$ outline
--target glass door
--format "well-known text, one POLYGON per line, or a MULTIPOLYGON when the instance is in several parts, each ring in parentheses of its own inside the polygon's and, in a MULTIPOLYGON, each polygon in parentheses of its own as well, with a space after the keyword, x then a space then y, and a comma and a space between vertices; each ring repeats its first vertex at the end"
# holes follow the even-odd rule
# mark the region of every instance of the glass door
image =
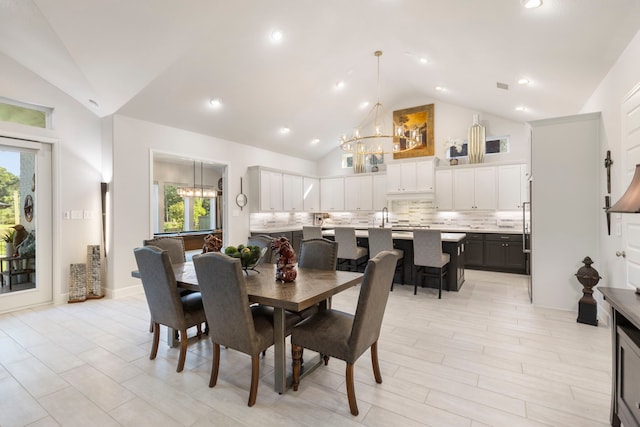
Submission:
POLYGON ((0 313, 52 301, 52 205, 51 144, 0 137, 0 313))

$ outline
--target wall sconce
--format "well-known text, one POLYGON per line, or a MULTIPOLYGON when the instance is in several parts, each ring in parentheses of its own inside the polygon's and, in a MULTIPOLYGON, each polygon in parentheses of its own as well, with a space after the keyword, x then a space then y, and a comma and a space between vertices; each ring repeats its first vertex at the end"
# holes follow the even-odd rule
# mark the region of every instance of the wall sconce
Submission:
POLYGON ((640 164, 637 164, 633 178, 627 189, 620 199, 612 206, 607 211, 607 213, 640 213, 640 164))

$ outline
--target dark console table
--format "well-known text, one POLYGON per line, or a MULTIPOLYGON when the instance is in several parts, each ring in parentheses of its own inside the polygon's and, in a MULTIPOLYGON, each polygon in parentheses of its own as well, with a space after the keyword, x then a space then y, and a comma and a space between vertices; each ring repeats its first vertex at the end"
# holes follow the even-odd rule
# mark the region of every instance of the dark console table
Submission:
POLYGON ((635 290, 605 287, 600 287, 599 290, 611 307, 612 355, 613 366, 612 376, 611 410, 610 421, 612 426, 620 427, 621 422, 625 427, 640 426, 640 295, 636 294, 635 290))

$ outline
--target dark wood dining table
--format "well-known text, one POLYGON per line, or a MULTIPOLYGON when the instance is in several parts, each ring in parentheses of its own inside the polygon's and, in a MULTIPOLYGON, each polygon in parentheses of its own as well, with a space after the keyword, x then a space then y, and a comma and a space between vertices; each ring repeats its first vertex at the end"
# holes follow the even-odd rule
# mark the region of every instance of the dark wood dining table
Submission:
MULTIPOLYGON (((283 393, 291 384, 287 379, 286 356, 285 310, 298 312, 319 303, 322 310, 326 308, 331 297, 361 282, 363 274, 355 272, 297 268, 297 277, 294 282, 284 283, 275 280, 275 264, 261 264, 253 270, 249 270, 245 276, 246 280, 246 287, 250 303, 257 303, 274 308, 274 389, 279 393, 283 393)), ((190 290, 199 291, 199 287, 194 267, 192 261, 173 265, 174 273, 179 287, 190 290)), ((317 364, 305 362, 307 373, 311 372, 317 364)), ((139 277, 139 272, 133 271, 132 276, 139 277)), ((319 357, 317 363, 321 363, 319 357)))

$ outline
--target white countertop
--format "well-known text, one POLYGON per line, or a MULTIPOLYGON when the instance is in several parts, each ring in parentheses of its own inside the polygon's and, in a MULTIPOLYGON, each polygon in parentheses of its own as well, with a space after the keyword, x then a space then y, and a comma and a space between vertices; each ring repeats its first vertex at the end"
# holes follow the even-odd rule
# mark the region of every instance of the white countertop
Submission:
MULTIPOLYGON (((466 237, 466 233, 458 233, 442 232, 441 235, 443 241, 452 242, 458 242, 466 237)), ((392 234, 392 239, 413 240, 413 231, 393 231, 392 234)), ((355 230, 356 237, 361 237, 365 238, 368 237, 368 230, 355 230)), ((334 230, 323 230, 323 236, 334 236, 335 234, 334 230)))
MULTIPOLYGON (((488 233, 511 234, 522 234, 522 230, 517 228, 507 227, 483 228, 458 227, 454 226, 448 226, 430 225, 429 229, 437 229, 443 232, 443 234, 454 233, 488 233)), ((291 225, 289 226, 283 226, 268 228, 251 228, 249 232, 253 233, 263 234, 296 231, 302 231, 302 225, 291 225)), ((396 226, 391 228, 396 232, 402 232, 406 231, 410 232, 414 228, 425 228, 423 227, 410 227, 396 226)), ((330 230, 339 227, 354 227, 351 225, 324 225, 323 230, 330 230)), ((358 226, 354 226, 358 230, 366 231, 366 227, 358 226)))

